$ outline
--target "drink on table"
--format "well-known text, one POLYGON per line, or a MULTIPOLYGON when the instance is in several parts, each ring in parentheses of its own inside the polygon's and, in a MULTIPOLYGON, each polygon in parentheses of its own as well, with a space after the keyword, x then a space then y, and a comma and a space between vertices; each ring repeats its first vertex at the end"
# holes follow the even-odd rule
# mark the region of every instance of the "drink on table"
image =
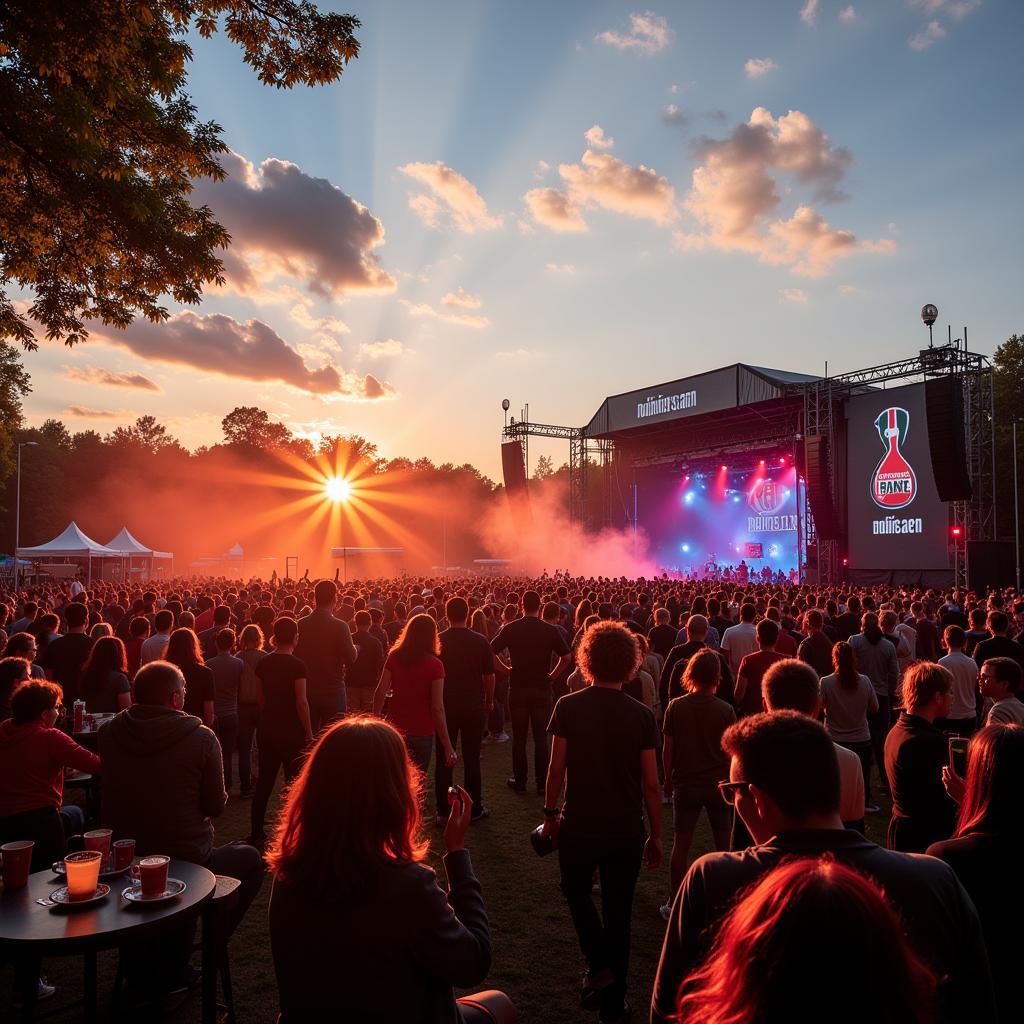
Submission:
POLYGON ((66 856, 64 861, 66 874, 66 883, 69 897, 72 901, 92 898, 96 892, 103 854, 98 850, 83 850, 66 856))
POLYGON ((101 871, 107 869, 109 864, 112 834, 112 829, 97 829, 83 833, 84 845, 84 850, 94 850, 100 852, 102 856, 101 871))
POLYGON ((27 883, 30 870, 34 842, 25 840, 11 842, 0 846, 0 853, 3 859, 2 868, 2 877, 5 890, 12 890, 24 887, 27 883))
POLYGON ((157 896, 163 894, 167 887, 169 857, 160 855, 144 857, 139 861, 138 870, 143 896, 157 896))
POLYGON ((123 839, 114 842, 112 847, 113 853, 113 871, 122 871, 132 864, 135 854, 135 839, 123 839))

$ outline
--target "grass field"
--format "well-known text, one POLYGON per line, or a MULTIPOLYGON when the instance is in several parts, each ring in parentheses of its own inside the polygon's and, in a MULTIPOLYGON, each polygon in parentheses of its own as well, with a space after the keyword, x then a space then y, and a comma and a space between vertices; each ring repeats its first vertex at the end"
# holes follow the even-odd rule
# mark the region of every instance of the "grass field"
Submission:
MULTIPOLYGON (((511 744, 485 746, 483 759, 484 801, 492 811, 491 817, 471 827, 467 841, 489 913, 493 948, 493 966, 483 987, 501 988, 515 1001, 522 1022, 568 1022, 597 1020, 579 1008, 577 998, 581 960, 567 909, 558 888, 557 855, 539 859, 529 846, 528 833, 541 819, 542 798, 535 795, 532 778, 527 795, 509 791, 504 782, 511 773, 511 744)), ((266 917, 270 885, 269 879, 231 942, 231 966, 239 1024, 265 1024, 276 1020, 278 1005, 266 917)), ((643 871, 637 888, 633 924, 633 950, 628 998, 634 1009, 634 1021, 644 1021, 665 927, 657 908, 667 895, 672 809, 664 806, 665 861, 657 871, 643 871)), ((58 1006, 80 995, 80 961, 49 960, 43 970, 59 988, 55 1002, 58 1006)), ((245 838, 249 830, 249 803, 233 796, 217 826, 217 843, 245 838)), ((109 1020, 109 1002, 117 954, 100 954, 100 1020, 109 1020)), ((198 991, 183 1006, 163 1019, 176 1024, 200 1020, 198 991)), ((702 817, 691 856, 695 857, 713 848, 708 827, 702 817)), ((887 812, 868 816, 868 837, 883 843, 887 812)), ((5 969, 0 1019, 10 1019, 10 968, 5 969)), ((80 1006, 48 1018, 61 1024, 80 1021, 80 1006)), ((436 853, 442 852, 440 832, 429 815, 426 827, 436 853)), ((330 979, 310 978, 310 984, 332 983, 330 979)))

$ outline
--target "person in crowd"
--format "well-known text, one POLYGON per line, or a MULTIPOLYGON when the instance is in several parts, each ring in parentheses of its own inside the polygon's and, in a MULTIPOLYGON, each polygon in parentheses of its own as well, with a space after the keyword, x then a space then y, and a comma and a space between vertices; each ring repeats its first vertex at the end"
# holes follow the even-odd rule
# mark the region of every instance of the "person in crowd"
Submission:
POLYGON ((239 679, 238 706, 239 726, 238 736, 240 796, 244 798, 252 796, 256 767, 255 739, 262 706, 262 689, 255 669, 265 656, 263 635, 259 627, 254 624, 244 626, 239 636, 239 649, 237 655, 243 666, 239 679))
POLYGON ((305 664, 308 675, 308 699, 314 732, 318 732, 327 724, 346 713, 345 668, 356 661, 358 653, 353 643, 349 625, 333 614, 337 599, 337 586, 332 580, 321 580, 314 587, 315 610, 300 619, 296 657, 305 664))
POLYGON ((671 624, 671 614, 667 608, 659 607, 654 611, 654 620, 655 624, 648 633, 648 639, 652 651, 666 660, 673 646, 675 646, 677 631, 671 624))
POLYGON ((214 607, 212 624, 209 628, 197 633, 201 652, 205 661, 211 658, 217 653, 217 637, 222 629, 229 627, 232 617, 232 611, 229 606, 221 604, 214 607))
POLYGON ((272 956, 278 983, 281 1024, 342 1019, 375 1024, 420 1021, 435 1024, 514 1024, 515 1009, 504 994, 490 990, 456 1000, 452 987, 471 988, 484 980, 491 965, 491 940, 481 890, 464 843, 474 807, 468 792, 458 789, 443 833, 448 893, 439 887, 434 872, 423 863, 428 849, 418 830, 421 780, 400 734, 388 722, 364 717, 342 720, 323 731, 288 795, 267 860, 274 876, 269 915, 272 956), (311 983, 311 979, 330 979, 330 984, 311 983))
POLYGON ((744 657, 757 651, 757 636, 754 624, 757 613, 756 605, 745 602, 739 609, 739 622, 727 629, 721 639, 720 650, 727 658, 732 678, 737 678, 741 662, 744 657))
POLYGON ((797 657, 811 666, 820 677, 828 676, 832 670, 832 656, 833 644, 824 631, 824 617, 818 609, 812 609, 805 614, 804 621, 807 637, 798 646, 797 657))
POLYGON ((93 773, 100 772, 100 759, 92 752, 80 746, 57 726, 65 713, 60 686, 52 682, 26 679, 17 686, 10 698, 11 717, 0 723, 0 842, 31 840, 35 843, 32 854, 32 871, 42 871, 65 855, 65 835, 80 829, 84 820, 79 808, 67 808, 66 823, 62 818, 64 768, 93 773))
POLYGON ((178 628, 170 635, 164 659, 176 665, 181 670, 186 681, 186 690, 184 711, 201 719, 204 725, 212 729, 214 724, 215 687, 213 672, 206 666, 196 632, 187 628, 178 628))
POLYGON ((32 678, 30 670, 31 666, 25 658, 19 657, 5 656, 0 661, 0 722, 11 717, 10 701, 14 691, 20 683, 32 678))
POLYGON ((490 643, 498 664, 509 676, 509 701, 512 718, 513 744, 513 774, 506 784, 515 791, 526 792, 528 776, 527 747, 528 732, 533 736, 535 780, 538 794, 544 794, 544 779, 548 766, 548 744, 545 729, 551 713, 552 684, 571 664, 571 651, 562 634, 551 624, 542 621, 539 615, 541 604, 540 593, 528 589, 522 596, 522 617, 505 623, 490 643), (502 652, 507 652, 509 661, 502 659, 502 652))
POLYGON ((934 1024, 938 979, 908 943, 899 920, 877 884, 842 863, 824 858, 790 860, 764 875, 724 918, 707 959, 681 986, 677 1019, 688 1024, 719 1024, 726 1021, 791 1021, 820 1019, 826 1006, 830 1022, 875 1021, 934 1024))
MULTIPOLYGON (((480 820, 491 813, 483 804, 480 751, 484 721, 493 709, 495 683, 494 656, 487 638, 468 628, 469 605, 463 597, 453 597, 446 602, 444 613, 450 627, 439 635, 440 657, 444 672, 443 695, 445 721, 451 743, 454 748, 461 738, 463 767, 465 787, 473 801, 473 821, 480 820)), ((438 824, 447 819, 447 792, 452 783, 452 772, 439 738, 435 774, 435 792, 438 824)))
MULTIPOLYGON (((785 659, 770 666, 763 679, 765 709, 770 712, 787 710, 796 711, 817 721, 821 708, 819 682, 817 675, 812 667, 797 659, 785 659)), ((840 814, 844 827, 864 833, 865 789, 861 760, 855 752, 847 749, 833 740, 840 773, 840 814)))
POLYGON ((874 761, 878 768, 879 784, 883 792, 889 793, 891 783, 886 773, 885 744, 890 727, 891 715, 899 679, 899 670, 895 646, 883 636, 876 613, 866 612, 861 619, 861 632, 851 635, 848 641, 854 653, 859 672, 868 676, 875 690, 878 709, 867 714, 874 761))
MULTIPOLYGON (((911 947, 943 982, 937 995, 940 1019, 991 1023, 996 1020, 990 971, 978 914, 951 868, 937 860, 882 849, 855 831, 842 828, 839 771, 834 745, 822 726, 802 714, 786 711, 743 718, 723 735, 723 748, 730 759, 730 780, 719 787, 745 822, 757 845, 741 851, 709 853, 692 864, 674 901, 654 985, 651 1009, 651 1024, 675 1022, 680 987, 701 966, 738 894, 757 882, 787 859, 828 856, 878 883, 903 921, 911 947)), ((840 1002, 846 993, 836 992, 833 999, 840 1002)))
POLYGON ((857 670, 856 656, 848 641, 839 641, 833 646, 832 657, 833 672, 821 678, 819 685, 820 698, 826 729, 835 743, 855 753, 861 762, 866 812, 877 813, 881 808, 871 800, 871 772, 873 748, 869 726, 870 716, 878 712, 878 701, 876 691, 869 678, 857 670))
POLYGON ((1017 724, 1024 725, 1024 703, 1021 699, 1022 677, 1021 667, 1012 658, 994 657, 986 660, 981 668, 979 676, 979 687, 981 695, 992 702, 986 714, 985 724, 1017 724))
MULTIPOLYGON (((687 618, 685 628, 686 642, 672 647, 662 672, 659 689, 659 701, 663 710, 667 708, 669 702, 685 692, 681 682, 688 660, 704 648, 712 649, 707 642, 708 625, 706 617, 702 615, 691 615, 687 618)), ((734 701, 733 680, 726 655, 717 650, 721 665, 720 678, 717 694, 719 698, 730 703, 734 701)))
POLYGON ((142 648, 150 633, 150 626, 149 621, 145 616, 137 615, 131 619, 128 628, 128 638, 123 640, 126 654, 127 674, 132 680, 142 664, 142 648))
POLYGON ((943 639, 948 653, 937 662, 951 673, 953 684, 950 697, 949 715, 938 720, 934 723, 941 731, 969 738, 977 728, 977 702, 979 669, 977 663, 967 655, 967 640, 964 629, 957 625, 950 625, 944 630, 943 639))
POLYGON ((986 627, 987 611, 979 606, 972 609, 969 614, 969 621, 970 627, 965 634, 966 641, 965 653, 969 656, 973 657, 977 644, 989 638, 991 635, 986 627))
POLYGON ((89 631, 89 636, 95 646, 97 639, 113 636, 113 630, 110 624, 105 622, 99 622, 92 625, 89 631))
POLYGON ((236 639, 235 631, 227 626, 218 631, 214 641, 215 654, 206 661, 206 666, 212 674, 214 686, 214 730, 221 745, 226 790, 230 791, 233 787, 233 770, 232 759, 238 742, 239 728, 239 695, 244 662, 232 654, 236 639))
POLYGON ((757 624, 755 632, 758 650, 745 656, 740 663, 735 689, 735 704, 739 718, 763 711, 762 682, 764 675, 771 665, 783 659, 784 655, 775 650, 779 634, 779 625, 771 619, 765 618, 757 624))
POLYGON ((1009 619, 1005 612, 998 610, 989 611, 987 619, 988 630, 992 634, 988 639, 982 640, 975 646, 974 659, 980 669, 988 659, 995 657, 1012 658, 1024 672, 1024 645, 1008 637, 1009 619))
POLYGON ((1019 956, 1016 945, 1006 937, 1015 934, 1024 913, 1024 898, 1020 886, 1006 884, 1017 875, 1024 830, 1024 728, 1019 724, 986 726, 974 735, 969 746, 966 778, 960 778, 950 765, 943 770, 944 783, 951 798, 959 805, 956 831, 951 839, 932 844, 925 852, 950 864, 978 910, 986 942, 1000 1018, 1006 1024, 1020 1016, 1020 995, 1017 975, 1019 956))
POLYGON ((448 732, 444 706, 445 667, 439 657, 440 649, 436 621, 429 614, 419 613, 410 617, 387 659, 374 695, 373 714, 380 716, 384 711, 385 701, 391 693, 386 715, 404 735, 411 756, 419 771, 426 776, 435 742, 449 769, 455 765, 456 753, 448 732))
POLYGON ((736 722, 736 713, 732 706, 715 695, 721 678, 722 658, 719 652, 707 649, 696 652, 688 661, 683 676, 684 695, 670 701, 664 717, 662 753, 665 795, 671 797, 673 804, 673 846, 670 861, 671 897, 658 910, 667 921, 672 901, 684 875, 696 825, 702 810, 706 813, 717 850, 728 849, 732 815, 718 793, 717 784, 728 777, 728 759, 721 750, 721 738, 727 728, 736 722))
POLYGON ((39 656, 38 663, 49 679, 58 683, 68 707, 80 696, 78 686, 81 670, 92 648, 92 641, 87 632, 89 613, 85 604, 74 602, 65 607, 64 617, 66 632, 47 645, 39 656))
POLYGON ((37 644, 35 637, 27 632, 15 632, 10 635, 4 647, 3 657, 15 657, 25 659, 30 665, 30 676, 35 679, 45 679, 44 669, 36 662, 37 644))
MULTIPOLYGON (((140 668, 133 685, 135 703, 100 729, 98 736, 99 756, 102 763, 101 796, 104 820, 118 838, 135 838, 137 855, 160 854, 204 866, 214 873, 228 875, 241 881, 239 896, 226 926, 227 935, 232 934, 259 890, 264 876, 260 853, 250 845, 236 842, 216 847, 213 820, 220 816, 227 802, 220 745, 212 730, 184 710, 186 681, 179 666, 159 659, 140 668)), ((165 988, 177 988, 185 971, 193 927, 189 925, 183 935, 160 941, 159 949, 167 954, 159 956, 147 942, 122 949, 122 963, 129 978, 141 978, 165 988)))
POLYGON ((372 617, 369 611, 362 609, 354 614, 355 632, 351 635, 357 651, 357 659, 346 671, 346 689, 348 713, 352 714, 372 711, 374 693, 382 671, 385 659, 385 651, 380 641, 371 633, 372 617))
POLYGON ((127 673, 128 669, 126 654, 123 642, 115 636, 105 636, 95 640, 81 672, 79 684, 80 698, 84 700, 88 711, 92 713, 117 713, 131 705, 131 689, 127 673))
POLYGON ((152 635, 145 638, 141 646, 140 659, 140 667, 154 660, 163 660, 167 652, 171 634, 174 627, 174 616, 172 612, 163 608, 153 614, 152 623, 152 635))
POLYGON ((948 838, 953 832, 956 807, 943 788, 942 771, 949 758, 947 739, 935 724, 936 720, 948 717, 953 680, 949 671, 940 665, 928 662, 918 662, 909 669, 903 683, 905 709, 885 741, 885 764, 892 788, 892 814, 888 829, 887 844, 891 849, 906 852, 922 852, 932 843, 948 838))
POLYGON ((41 614, 38 603, 30 600, 24 603, 22 615, 11 624, 9 630, 9 635, 13 635, 20 632, 29 632, 39 614, 41 614))
POLYGON ((279 772, 283 772, 285 784, 290 784, 300 771, 303 752, 312 742, 314 734, 307 696, 307 670, 305 664, 294 654, 298 633, 298 625, 295 619, 281 615, 273 623, 273 651, 261 659, 255 667, 259 688, 261 709, 256 736, 258 756, 258 770, 251 810, 251 830, 249 841, 261 850, 266 842, 264 826, 267 806, 279 772))
POLYGON ((861 626, 861 602, 857 596, 852 594, 846 599, 845 611, 833 619, 833 626, 835 630, 837 640, 848 641, 853 634, 857 633, 861 626))
POLYGON ((566 898, 586 965, 581 984, 581 1006, 598 1010, 602 1024, 628 1021, 630 1011, 625 1001, 629 963, 632 905, 641 863, 656 869, 662 860, 661 807, 657 766, 658 732, 653 712, 622 692, 622 684, 634 676, 641 658, 635 635, 618 623, 601 622, 586 631, 577 653, 580 668, 590 685, 557 701, 548 727, 553 739, 546 783, 543 834, 557 843, 562 891, 566 898), (592 886, 595 870, 600 877, 602 910, 599 916, 593 901, 592 886), (644 809, 651 829, 645 839, 644 809), (561 810, 557 805, 564 784, 565 792, 561 810))

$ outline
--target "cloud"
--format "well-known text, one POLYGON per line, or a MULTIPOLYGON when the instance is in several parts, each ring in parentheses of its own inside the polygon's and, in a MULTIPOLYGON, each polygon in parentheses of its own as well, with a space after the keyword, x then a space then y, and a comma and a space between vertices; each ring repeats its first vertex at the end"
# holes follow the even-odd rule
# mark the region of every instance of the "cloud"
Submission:
POLYGON ((701 162, 693 171, 691 188, 683 205, 701 228, 697 233, 676 232, 676 240, 681 248, 711 248, 752 253, 764 262, 791 266, 796 273, 806 276, 819 276, 828 272, 835 260, 854 251, 891 252, 895 244, 887 240, 874 242, 858 241, 851 231, 834 228, 813 208, 802 203, 789 219, 775 219, 781 202, 775 174, 790 173, 799 183, 812 187, 815 198, 831 202, 846 197, 838 187, 852 159, 847 149, 833 146, 827 135, 804 114, 794 110, 776 119, 765 108, 757 107, 747 123, 738 125, 725 140, 704 140, 699 150, 701 162))
POLYGON ((838 14, 839 21, 843 24, 852 24, 857 18, 855 7, 851 4, 840 10, 838 14))
POLYGON ((483 304, 481 299, 466 292, 460 285, 455 292, 448 292, 441 300, 442 304, 447 307, 454 307, 468 309, 479 309, 483 304))
POLYGON ((391 387, 368 375, 364 377, 331 363, 317 369, 311 369, 296 350, 290 346, 267 324, 254 319, 242 323, 224 314, 199 315, 190 311, 178 311, 161 325, 138 319, 125 331, 112 331, 101 336, 106 343, 132 352, 148 360, 187 367, 203 372, 247 381, 277 381, 314 395, 346 397, 357 400, 383 397, 392 393, 391 387))
POLYGON ((398 357, 409 351, 402 343, 391 338, 382 341, 370 343, 364 343, 360 345, 360 352, 371 359, 390 358, 398 357))
POLYGON ((405 307, 407 312, 410 316, 424 318, 432 318, 456 325, 479 329, 490 327, 490 320, 484 315, 456 314, 439 311, 430 305, 425 303, 419 304, 413 303, 408 300, 400 300, 405 307))
POLYGON ((485 202, 473 184, 461 174, 441 162, 431 163, 410 163, 399 167, 400 171, 429 188, 431 194, 409 195, 409 208, 429 227, 438 227, 446 214, 457 230, 467 233, 498 228, 502 223, 502 217, 490 215, 485 202))
POLYGON ((232 242, 224 257, 226 276, 235 291, 256 297, 266 292, 268 282, 281 275, 300 280, 310 292, 329 298, 354 293, 388 293, 396 288, 393 277, 380 267, 376 250, 384 241, 384 225, 364 206, 325 179, 310 176, 293 163, 269 158, 257 167, 233 151, 220 156, 220 162, 229 176, 222 183, 203 178, 195 181, 192 197, 197 204, 207 203, 231 235, 232 242))
POLYGON ((955 20, 959 21, 981 6, 982 0, 910 0, 910 6, 927 14, 946 14, 955 20))
POLYGON ((807 293, 800 288, 792 287, 779 290, 779 302, 801 304, 807 304, 809 300, 807 293))
POLYGON ((154 381, 140 373, 134 372, 116 372, 89 365, 78 366, 72 365, 63 365, 65 379, 84 384, 143 390, 160 393, 162 389, 154 381))
POLYGON ((558 274, 574 274, 576 269, 573 264, 568 264, 546 263, 546 269, 551 272, 558 274))
POLYGON ((800 18, 806 24, 813 27, 815 24, 818 10, 819 0, 806 0, 800 12, 800 18))
POLYGON ((566 185, 566 192, 572 204, 581 208, 595 206, 637 218, 652 220, 659 224, 666 224, 677 216, 674 189, 664 176, 659 176, 655 170, 642 165, 632 166, 607 153, 596 153, 589 150, 583 153, 580 164, 563 164, 559 166, 559 173, 566 185))
POLYGON ((105 410, 79 405, 70 405, 63 410, 63 415, 67 417, 81 418, 97 420, 104 420, 127 419, 136 415, 133 411, 124 409, 112 410, 105 410))
POLYGON ((289 319, 301 327, 313 333, 317 340, 328 343, 332 347, 337 348, 337 338, 352 332, 346 323, 335 317, 327 317, 317 318, 312 315, 308 307, 304 304, 298 303, 289 310, 289 319))
POLYGON ((686 114, 674 103, 670 103, 665 108, 662 115, 662 120, 666 123, 679 126, 686 126, 689 120, 686 114))
POLYGON ((631 51, 647 56, 654 55, 667 47, 671 41, 673 36, 666 19, 649 11, 642 13, 631 13, 629 21, 629 31, 625 33, 614 31, 605 31, 598 34, 595 38, 597 42, 612 46, 622 51, 631 51))
POLYGON ((777 65, 774 60, 767 58, 749 58, 744 65, 745 71, 748 77, 753 78, 760 77, 771 71, 777 69, 777 65))
POLYGON ((843 295, 850 295, 857 294, 862 290, 854 286, 845 284, 839 286, 838 291, 843 295))
POLYGON ((534 180, 542 180, 551 169, 551 165, 546 160, 539 160, 533 173, 534 180))
POLYGON ((586 232, 588 227, 580 209, 568 197, 565 193, 555 188, 540 188, 531 190, 524 196, 525 203, 534 221, 556 232, 586 232))
POLYGON ((908 41, 910 48, 918 52, 924 51, 946 36, 946 31, 937 20, 931 20, 923 30, 910 37, 908 41))
POLYGON ((605 136, 604 132, 600 125, 595 124, 585 132, 584 137, 590 147, 597 149, 611 149, 614 145, 614 138, 605 136))
POLYGON ((525 361, 540 358, 541 353, 535 350, 530 350, 522 348, 512 350, 496 351, 493 358, 503 361, 525 361))

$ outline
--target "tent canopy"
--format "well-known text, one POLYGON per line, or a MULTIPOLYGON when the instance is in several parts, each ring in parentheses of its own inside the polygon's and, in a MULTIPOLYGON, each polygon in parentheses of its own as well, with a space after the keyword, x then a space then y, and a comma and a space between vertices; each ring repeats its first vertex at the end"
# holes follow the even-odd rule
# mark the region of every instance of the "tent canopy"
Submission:
POLYGON ((97 543, 82 532, 73 520, 60 535, 45 544, 29 547, 19 547, 16 553, 18 557, 36 558, 57 556, 98 558, 107 557, 125 557, 125 552, 97 543))
POLYGON ((174 556, 170 553, 156 551, 145 546, 134 537, 125 525, 116 536, 108 543, 107 547, 117 551, 126 553, 131 556, 142 556, 163 559, 169 559, 174 556))

